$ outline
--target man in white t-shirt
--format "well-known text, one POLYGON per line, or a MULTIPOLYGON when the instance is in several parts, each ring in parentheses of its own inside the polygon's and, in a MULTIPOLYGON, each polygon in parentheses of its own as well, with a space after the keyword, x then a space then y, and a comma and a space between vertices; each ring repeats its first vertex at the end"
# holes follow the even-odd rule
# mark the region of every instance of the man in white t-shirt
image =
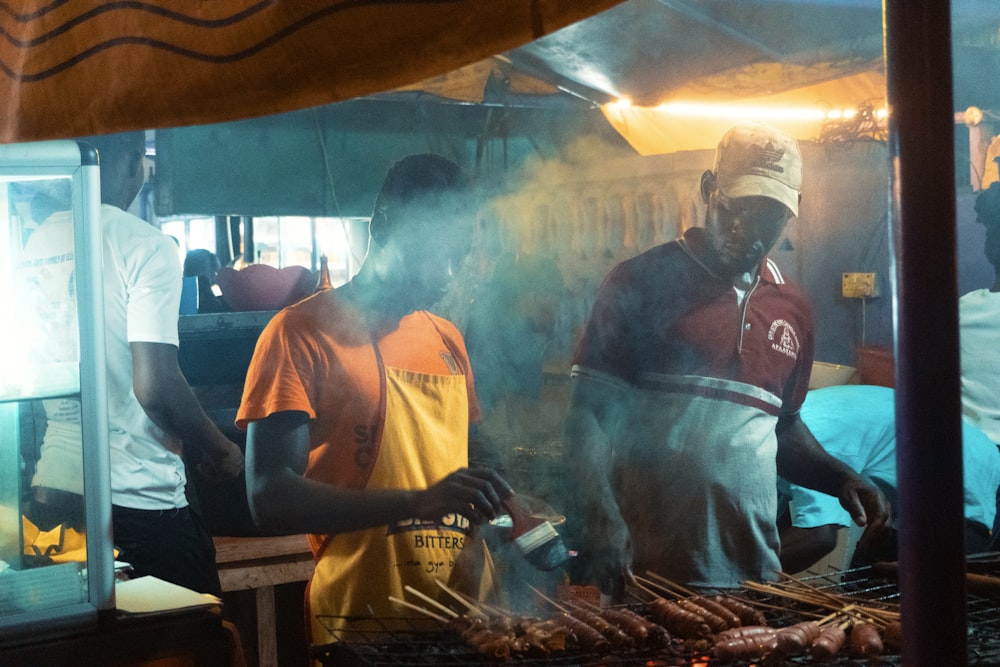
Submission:
MULTIPOLYGON (((105 304, 113 530, 119 559, 132 564, 134 576, 151 575, 202 592, 221 594, 212 539, 185 498, 186 477, 181 445, 203 452, 203 473, 232 478, 243 470, 243 455, 238 445, 227 438, 205 414, 178 366, 178 316, 183 274, 174 241, 141 219, 126 212, 143 184, 144 132, 135 132, 84 139, 98 150, 101 172, 104 300, 105 304)), ((82 492, 79 454, 69 455, 79 440, 79 404, 69 399, 46 405, 48 426, 33 481, 33 500, 28 518, 59 515, 50 508, 82 492)), ((52 267, 60 258, 70 279, 59 283, 72 291, 72 217, 70 211, 58 211, 48 216, 29 240, 25 254, 52 267)))
MULTIPOLYGON (((996 443, 1000 443, 1000 253, 1000 183, 995 182, 978 196, 975 205, 978 220, 986 229, 984 248, 985 257, 994 268, 996 275, 993 285, 988 289, 973 290, 959 298, 960 347, 961 355, 961 394, 963 418, 980 429, 996 443)), ((999 544, 1000 520, 993 526, 994 548, 999 544)))
POLYGON ((997 273, 991 288, 974 290, 962 296, 959 301, 962 374, 962 409, 966 420, 980 428, 995 442, 1000 443, 1000 336, 1000 183, 994 183, 976 199, 977 221, 986 227, 984 254, 997 273))

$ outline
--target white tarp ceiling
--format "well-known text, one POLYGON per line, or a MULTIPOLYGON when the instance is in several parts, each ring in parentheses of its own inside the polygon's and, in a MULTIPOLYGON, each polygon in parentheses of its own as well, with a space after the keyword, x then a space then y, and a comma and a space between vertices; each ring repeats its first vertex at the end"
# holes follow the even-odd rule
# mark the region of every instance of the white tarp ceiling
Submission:
MULTIPOLYGON (((773 117, 800 138, 811 139, 835 133, 877 134, 869 114, 884 109, 886 90, 883 60, 882 4, 880 0, 632 0, 498 56, 404 88, 453 99, 500 104, 525 95, 568 94, 602 108, 610 124, 642 155, 708 147, 733 119, 723 117, 669 116, 654 108, 665 103, 687 102, 760 108, 781 107, 784 112, 850 109, 859 112, 849 123, 831 123, 819 118, 773 117), (630 101, 632 106, 606 105, 621 98, 630 101)), ((1000 71, 1000 4, 991 0, 955 0, 952 4, 956 111, 971 105, 1000 107, 1000 87, 990 72, 1000 71)))

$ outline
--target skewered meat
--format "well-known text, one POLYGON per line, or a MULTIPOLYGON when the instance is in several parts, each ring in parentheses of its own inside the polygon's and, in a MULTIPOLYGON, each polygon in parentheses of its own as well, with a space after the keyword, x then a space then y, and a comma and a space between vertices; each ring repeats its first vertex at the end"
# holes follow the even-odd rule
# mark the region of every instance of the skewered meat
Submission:
POLYGON ((582 648, 592 651, 606 649, 609 645, 608 640, 598 631, 586 623, 576 618, 568 613, 563 612, 556 615, 552 618, 555 622, 569 630, 582 648))
MULTIPOLYGON (((727 661, 742 660, 759 660, 774 650, 776 639, 776 630, 767 627, 768 632, 761 632, 746 634, 734 633, 730 635, 724 634, 717 636, 713 649, 714 654, 718 659, 727 661)), ((750 626, 758 629, 764 626, 750 626)))
POLYGON ((850 637, 850 652, 853 657, 872 657, 879 656, 883 653, 884 647, 883 642, 878 629, 874 624, 862 622, 854 625, 851 630, 850 637))
POLYGON ((766 619, 764 615, 761 611, 742 601, 730 595, 717 595, 711 597, 712 600, 727 608, 739 617, 742 625, 766 625, 766 619))
POLYGON ((501 634, 490 632, 488 637, 483 637, 479 642, 473 645, 478 652, 486 656, 505 660, 510 657, 512 653, 516 652, 514 645, 516 638, 501 634))
POLYGON ((836 656, 844 645, 846 638, 845 630, 839 625, 832 623, 824 626, 819 636, 813 643, 810 648, 810 652, 811 656, 819 660, 829 660, 836 656))
POLYGON ((465 643, 481 654, 493 658, 508 659, 511 655, 526 653, 532 649, 544 655, 548 655, 565 651, 569 631, 550 620, 541 620, 529 617, 515 618, 501 616, 488 619, 462 616, 449 621, 448 626, 460 634, 465 643))
POLYGON ((658 647, 670 647, 673 643, 673 639, 667 629, 662 626, 627 608, 604 608, 600 613, 608 620, 616 624, 636 639, 639 644, 658 647))
POLYGON ((610 608, 606 608, 599 611, 600 616, 620 629, 631 637, 637 644, 645 644, 649 638, 650 632, 650 623, 640 615, 627 609, 610 608))
POLYGON ((654 620, 665 628, 671 633, 686 639, 703 639, 708 637, 712 634, 712 630, 706 623, 702 617, 687 610, 676 603, 662 598, 657 598, 650 605, 650 611, 654 620))
POLYGON ((744 660, 758 660, 774 650, 776 639, 777 629, 762 625, 734 627, 716 635, 713 651, 718 659, 727 661, 744 660))
POLYGON ((534 649, 544 655, 564 652, 566 648, 566 643, 570 633, 566 628, 561 626, 550 620, 525 625, 524 630, 524 640, 530 649, 534 649))
POLYGON ((790 657, 804 654, 818 638, 822 629, 816 621, 805 621, 779 630, 776 635, 775 652, 780 655, 790 657))
POLYGON ((724 619, 702 606, 698 604, 693 600, 688 598, 677 599, 676 604, 683 609, 697 616, 701 617, 705 624, 707 624, 712 633, 719 633, 731 627, 724 619))
POLYGON ((882 635, 884 646, 894 650, 898 650, 902 648, 902 629, 900 621, 891 621, 886 626, 882 635))
POLYGON ((741 626, 743 623, 739 616, 731 610, 717 601, 711 598, 700 596, 689 598, 694 603, 706 610, 723 621, 727 629, 741 626))
POLYGON ((736 628, 732 628, 716 635, 716 640, 725 640, 745 637, 766 636, 772 636, 778 634, 778 629, 769 626, 761 625, 756 625, 752 626, 741 626, 736 628))
POLYGON ((634 646, 635 642, 632 637, 620 628, 598 614, 575 604, 570 604, 569 613, 579 620, 592 627, 603 635, 612 646, 625 647, 630 647, 634 646))

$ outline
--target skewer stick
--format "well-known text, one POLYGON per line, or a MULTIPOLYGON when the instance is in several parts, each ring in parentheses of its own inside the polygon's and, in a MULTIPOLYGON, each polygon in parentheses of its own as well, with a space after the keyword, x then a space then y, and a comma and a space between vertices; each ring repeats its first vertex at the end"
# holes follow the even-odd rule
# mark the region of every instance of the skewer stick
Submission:
POLYGON ((555 600, 551 598, 546 595, 540 590, 533 586, 529 585, 529 587, 534 593, 547 602, 563 613, 569 613, 567 608, 555 600))
POLYGON ((508 609, 485 603, 474 598, 465 593, 450 588, 447 584, 440 580, 435 580, 439 587, 440 587, 465 606, 471 610, 475 610, 482 616, 487 617, 491 614, 495 616, 508 615, 513 616, 514 612, 508 609))
POLYGON ((446 624, 448 623, 448 619, 425 608, 408 602, 390 595, 388 599, 392 602, 407 608, 417 611, 437 620, 442 623, 446 624))
POLYGON ((661 598, 664 597, 651 588, 644 582, 639 580, 641 579, 636 576, 636 587, 655 598, 661 598))
MULTIPOLYGON (((755 600, 752 602, 752 606, 756 608, 773 610, 788 613, 788 606, 777 605, 755 600)), ((809 617, 813 617, 818 619, 822 617, 821 613, 799 609, 796 610, 796 614, 809 617)))
POLYGON ((437 601, 409 585, 405 585, 405 590, 436 608, 444 612, 452 618, 458 618, 459 614, 437 601))
POLYGON ((592 602, 583 598, 576 598, 569 601, 572 606, 578 606, 596 613, 599 613, 603 609, 598 605, 592 602))
POLYGON ((791 587, 766 584, 750 581, 745 581, 744 586, 749 590, 808 604, 837 612, 843 611, 845 607, 853 606, 855 611, 862 610, 865 614, 882 619, 883 623, 893 620, 898 620, 900 615, 898 611, 872 605, 864 605, 856 599, 824 593, 819 595, 809 589, 795 590, 791 587))
POLYGON ((674 597, 673 593, 662 585, 657 582, 642 577, 634 574, 634 579, 640 586, 644 590, 658 597, 674 597), (658 592, 651 589, 658 589, 658 592))
POLYGON ((647 570, 645 574, 655 580, 661 583, 661 588, 672 591, 676 594, 691 597, 700 597, 701 594, 678 583, 671 581, 660 575, 654 572, 647 570))
POLYGON ((474 605, 449 587, 443 582, 435 578, 437 585, 468 609, 468 610, 476 615, 486 618, 487 614, 481 610, 478 606, 474 605))
POLYGON ((800 579, 794 577, 784 572, 779 571, 778 576, 787 581, 805 589, 821 597, 827 598, 834 602, 838 602, 842 600, 842 596, 835 595, 827 592, 814 585, 808 583, 800 579))
POLYGON ((627 587, 625 592, 628 597, 637 602, 643 604, 648 601, 641 595, 639 595, 639 591, 648 592, 643 589, 635 582, 631 582, 627 587))
POLYGON ((851 617, 853 618, 854 624, 865 622, 878 626, 880 629, 884 629, 886 625, 894 619, 890 616, 887 617, 884 610, 875 609, 864 607, 859 607, 850 612, 851 617))
POLYGON ((820 626, 831 621, 832 621, 845 612, 849 614, 848 610, 854 608, 854 605, 850 605, 843 610, 836 611, 818 620, 817 622, 820 626))

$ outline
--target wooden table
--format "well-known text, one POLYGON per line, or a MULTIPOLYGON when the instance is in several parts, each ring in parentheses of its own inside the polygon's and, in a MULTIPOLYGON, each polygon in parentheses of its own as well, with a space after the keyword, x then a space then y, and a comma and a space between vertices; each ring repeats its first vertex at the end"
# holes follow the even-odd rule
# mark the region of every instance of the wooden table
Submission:
POLYGON ((314 563, 305 534, 275 537, 215 537, 216 561, 223 592, 243 590, 255 590, 258 657, 261 667, 277 665, 277 643, 274 587, 281 584, 307 581, 312 575, 314 563))

